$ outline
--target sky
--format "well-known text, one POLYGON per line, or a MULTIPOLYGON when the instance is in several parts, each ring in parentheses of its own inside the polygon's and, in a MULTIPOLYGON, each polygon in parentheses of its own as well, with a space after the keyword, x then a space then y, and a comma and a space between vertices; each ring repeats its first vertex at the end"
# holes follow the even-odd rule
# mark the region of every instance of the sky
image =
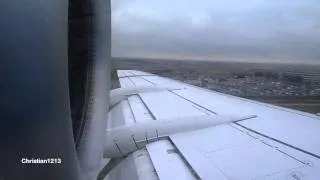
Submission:
POLYGON ((320 4, 318 0, 203 0, 112 0, 112 56, 119 57, 194 60, 227 61, 269 62, 310 63, 320 64, 320 4))

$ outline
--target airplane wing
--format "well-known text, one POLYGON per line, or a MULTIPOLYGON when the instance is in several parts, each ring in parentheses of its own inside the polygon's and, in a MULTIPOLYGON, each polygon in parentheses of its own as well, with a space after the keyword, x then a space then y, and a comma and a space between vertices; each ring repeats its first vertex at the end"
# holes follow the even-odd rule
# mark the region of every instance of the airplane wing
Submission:
MULTIPOLYGON (((194 117, 212 117, 212 122, 224 116, 233 116, 232 120, 220 124, 192 130, 171 132, 159 137, 158 133, 151 135, 146 133, 154 126, 150 125, 145 130, 145 139, 143 144, 132 136, 131 140, 135 143, 134 150, 130 151, 123 146, 119 140, 120 135, 112 136, 115 149, 125 158, 108 173, 107 179, 224 179, 320 179, 320 118, 312 114, 280 107, 204 89, 166 78, 139 71, 129 70, 119 70, 118 74, 121 86, 117 93, 111 94, 111 100, 115 99, 110 109, 108 127, 109 131, 125 127, 132 127, 152 122, 166 122, 167 127, 170 128, 170 121, 163 121, 168 119, 172 121, 187 122, 194 117)), ((132 129, 128 129, 128 134, 133 133, 132 129)))

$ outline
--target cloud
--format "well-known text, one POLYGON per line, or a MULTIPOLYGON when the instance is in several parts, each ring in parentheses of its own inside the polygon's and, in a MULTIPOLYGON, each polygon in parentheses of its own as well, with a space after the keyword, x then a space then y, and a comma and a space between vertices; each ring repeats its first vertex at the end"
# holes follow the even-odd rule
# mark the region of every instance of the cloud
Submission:
POLYGON ((284 0, 280 2, 275 0, 264 1, 260 0, 249 0, 245 1, 229 0, 220 1, 204 0, 199 1, 189 0, 177 0, 173 2, 169 0, 135 0, 131 1, 127 0, 121 0, 121 2, 113 7, 112 18, 112 55, 120 57, 174 58, 187 59, 225 60, 276 61, 300 61, 319 62, 320 54, 320 4, 316 1, 309 0, 303 1, 288 1, 284 0))

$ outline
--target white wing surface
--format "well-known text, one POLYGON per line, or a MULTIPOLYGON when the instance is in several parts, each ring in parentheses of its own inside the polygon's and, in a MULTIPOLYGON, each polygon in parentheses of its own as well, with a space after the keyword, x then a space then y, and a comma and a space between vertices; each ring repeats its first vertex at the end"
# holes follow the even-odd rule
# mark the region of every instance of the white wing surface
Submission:
MULTIPOLYGON (((249 100, 204 89, 140 71, 122 70, 117 72, 122 86, 125 98, 119 98, 110 111, 110 120, 108 124, 108 130, 153 121, 160 121, 166 119, 171 119, 179 121, 193 117, 210 116, 214 117, 218 116, 249 117, 220 125, 184 132, 173 133, 156 139, 147 135, 145 141, 137 147, 134 153, 126 154, 126 159, 110 172, 109 178, 122 179, 128 178, 123 175, 119 177, 119 172, 131 166, 135 166, 134 175, 128 177, 140 179, 250 179, 320 179, 320 118, 316 115, 249 100), (144 157, 144 161, 139 160, 135 153, 139 153, 144 157), (132 158, 130 166, 127 162, 132 158)), ((118 150, 122 151, 119 145, 118 150)))

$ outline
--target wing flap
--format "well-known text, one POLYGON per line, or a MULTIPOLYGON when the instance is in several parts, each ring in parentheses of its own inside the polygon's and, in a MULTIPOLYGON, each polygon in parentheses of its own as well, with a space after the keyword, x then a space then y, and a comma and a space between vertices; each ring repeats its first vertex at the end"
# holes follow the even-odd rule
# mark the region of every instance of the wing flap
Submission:
POLYGON ((182 179, 191 180, 195 179, 195 178, 181 158, 174 150, 174 148, 171 143, 167 140, 162 140, 157 142, 147 145, 147 149, 153 163, 158 176, 159 176, 159 179, 163 180, 182 179))

